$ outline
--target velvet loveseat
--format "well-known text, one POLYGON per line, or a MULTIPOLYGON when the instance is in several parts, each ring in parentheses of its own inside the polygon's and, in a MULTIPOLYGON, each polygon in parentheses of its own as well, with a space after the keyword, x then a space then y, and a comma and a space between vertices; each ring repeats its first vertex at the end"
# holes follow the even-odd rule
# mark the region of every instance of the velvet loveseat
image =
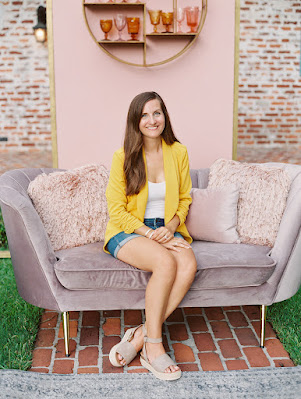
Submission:
MULTIPOLYGON (((49 174, 62 169, 42 169, 32 168, 14 170, 4 173, 0 178, 0 202, 19 294, 28 302, 39 307, 63 312, 65 346, 67 357, 69 353, 69 311, 91 310, 134 309, 144 309, 145 288, 150 274, 130 266, 103 252, 103 242, 96 242, 72 248, 54 251, 42 222, 27 192, 28 184, 42 173, 49 174)), ((301 281, 301 166, 271 163, 270 166, 277 166, 287 171, 293 179, 275 243, 272 248, 264 245, 234 244, 200 241, 194 241, 192 245, 198 264, 198 270, 193 284, 180 305, 182 307, 202 307, 248 305, 261 305, 262 324, 260 345, 264 346, 264 331, 266 306, 289 298, 297 292, 301 281)), ((209 169, 191 170, 193 187, 205 188, 208 183, 209 169)))

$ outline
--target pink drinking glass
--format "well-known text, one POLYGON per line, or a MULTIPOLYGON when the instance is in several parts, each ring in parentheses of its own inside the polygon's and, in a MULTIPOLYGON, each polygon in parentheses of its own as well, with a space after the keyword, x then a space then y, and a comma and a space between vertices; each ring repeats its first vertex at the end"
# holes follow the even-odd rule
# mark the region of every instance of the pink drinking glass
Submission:
POLYGON ((196 33, 196 29, 198 24, 199 16, 199 7, 186 7, 185 9, 187 20, 187 24, 190 28, 191 29, 189 33, 196 33))
POLYGON ((184 20, 185 16, 185 9, 183 8, 178 8, 177 12, 177 16, 178 28, 177 33, 183 33, 181 29, 181 24, 184 20))
POLYGON ((126 19, 125 15, 121 14, 117 14, 115 18, 114 16, 114 21, 117 31, 118 29, 118 34, 119 36, 117 40, 120 41, 124 41, 124 39, 122 39, 121 31, 123 30, 126 25, 126 19))

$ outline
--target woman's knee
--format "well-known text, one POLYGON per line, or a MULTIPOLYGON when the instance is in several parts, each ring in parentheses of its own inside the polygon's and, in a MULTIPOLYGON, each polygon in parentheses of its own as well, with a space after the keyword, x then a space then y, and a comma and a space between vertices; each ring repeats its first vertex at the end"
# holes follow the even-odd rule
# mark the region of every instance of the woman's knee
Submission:
POLYGON ((177 263, 174 257, 168 252, 165 253, 165 254, 157 259, 153 269, 153 273, 154 273, 161 276, 159 277, 162 278, 168 282, 168 281, 173 282, 176 276, 177 270, 177 263))
POLYGON ((196 260, 194 256, 191 256, 184 260, 182 258, 181 262, 178 262, 177 269, 177 273, 183 281, 188 281, 192 283, 195 277, 195 275, 197 271, 197 264, 196 260))

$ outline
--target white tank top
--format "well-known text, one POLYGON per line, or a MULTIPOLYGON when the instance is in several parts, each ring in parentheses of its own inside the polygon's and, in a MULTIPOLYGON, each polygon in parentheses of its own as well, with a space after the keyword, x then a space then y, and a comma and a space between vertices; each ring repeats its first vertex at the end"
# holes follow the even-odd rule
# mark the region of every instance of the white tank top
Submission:
POLYGON ((166 184, 165 182, 155 183, 148 181, 148 199, 145 212, 144 218, 160 218, 164 219, 165 213, 165 204, 166 184))

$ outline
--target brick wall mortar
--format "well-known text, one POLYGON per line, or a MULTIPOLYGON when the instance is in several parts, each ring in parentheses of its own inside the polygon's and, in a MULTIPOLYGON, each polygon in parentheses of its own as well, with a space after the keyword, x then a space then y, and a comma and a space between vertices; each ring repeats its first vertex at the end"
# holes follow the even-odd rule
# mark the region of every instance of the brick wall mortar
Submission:
POLYGON ((240 48, 238 122, 238 147, 264 147, 301 146, 301 112, 300 108, 301 80, 299 72, 300 42, 300 23, 301 3, 294 0, 271 0, 267 1, 241 0, 240 27, 240 48))
POLYGON ((20 150, 51 149, 50 105, 48 63, 48 53, 47 46, 36 42, 33 31, 33 27, 37 22, 36 10, 39 5, 46 5, 46 1, 34 0, 7 1, 0 1, 0 123, 0 150, 20 150))

